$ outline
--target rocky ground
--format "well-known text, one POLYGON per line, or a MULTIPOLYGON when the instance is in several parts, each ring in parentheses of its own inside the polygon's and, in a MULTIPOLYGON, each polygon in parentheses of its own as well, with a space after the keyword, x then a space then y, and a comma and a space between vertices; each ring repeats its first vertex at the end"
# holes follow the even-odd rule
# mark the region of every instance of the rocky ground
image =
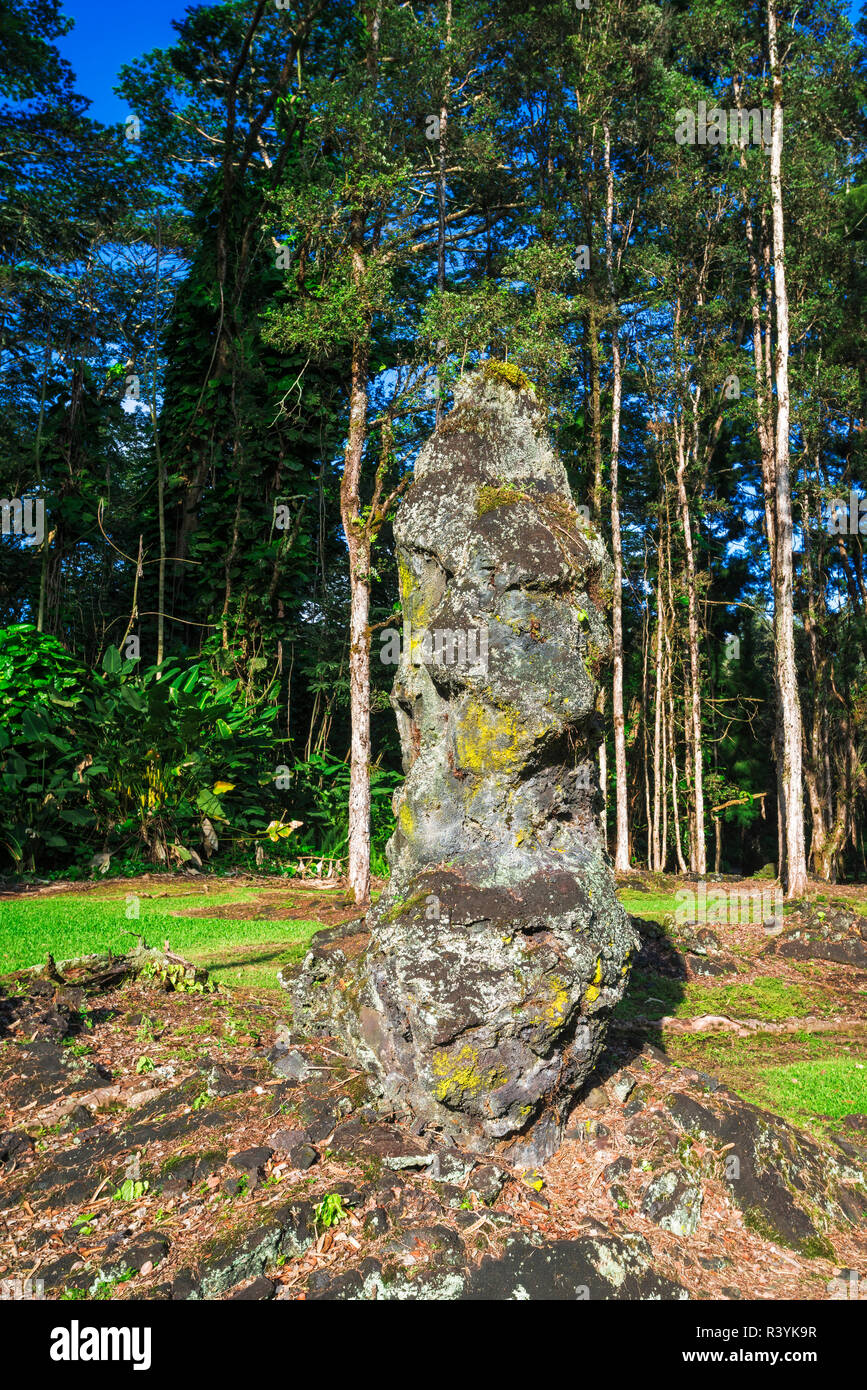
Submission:
POLYGON ((283 992, 214 991, 200 978, 141 974, 95 981, 85 968, 13 975, 0 982, 0 1280, 42 1280, 46 1298, 179 1299, 600 1299, 827 1299, 864 1291, 867 1271, 867 1117, 860 1112, 798 1124, 744 1099, 749 1051, 761 1045, 765 1057, 795 1056, 827 1027, 848 1056, 862 1048, 867 977, 862 920, 841 895, 834 907, 818 904, 780 924, 671 928, 640 918, 643 944, 628 1001, 613 1025, 603 1063, 571 1111, 565 1143, 540 1172, 507 1166, 499 1156, 465 1153, 447 1132, 425 1130, 410 1111, 375 1100, 364 1076, 329 1038, 294 1036, 288 998, 283 992), (711 1013, 686 1012, 676 1001, 709 981, 739 1005, 711 1013), (803 1005, 797 1017, 749 1017, 749 1000, 768 998, 769 980, 784 1002, 796 988, 803 1005))

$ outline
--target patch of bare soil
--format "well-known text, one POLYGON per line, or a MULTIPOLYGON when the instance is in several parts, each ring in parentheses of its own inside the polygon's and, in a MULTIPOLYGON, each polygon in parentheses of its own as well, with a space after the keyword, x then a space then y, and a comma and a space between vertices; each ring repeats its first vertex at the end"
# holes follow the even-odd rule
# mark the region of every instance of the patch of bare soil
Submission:
POLYGON ((215 917, 237 920, 247 919, 268 921, 291 920, 320 920, 324 926, 334 926, 363 917, 356 905, 347 906, 341 901, 343 893, 335 900, 329 900, 322 891, 289 894, 285 888, 283 890, 264 893, 247 902, 225 904, 182 910, 173 915, 193 917, 215 917))
MULTIPOLYGON (((91 894, 98 898, 122 897, 131 892, 143 898, 185 897, 212 893, 221 894, 229 890, 259 890, 277 906, 285 895, 301 894, 307 903, 318 903, 321 895, 334 894, 337 898, 346 894, 346 886, 340 879, 306 879, 229 871, 200 872, 191 868, 174 872, 144 873, 131 877, 105 879, 97 877, 82 881, 65 880, 17 883, 0 878, 0 900, 27 897, 53 896, 69 892, 91 894)), ((381 880, 372 879, 373 890, 381 887, 381 880)))

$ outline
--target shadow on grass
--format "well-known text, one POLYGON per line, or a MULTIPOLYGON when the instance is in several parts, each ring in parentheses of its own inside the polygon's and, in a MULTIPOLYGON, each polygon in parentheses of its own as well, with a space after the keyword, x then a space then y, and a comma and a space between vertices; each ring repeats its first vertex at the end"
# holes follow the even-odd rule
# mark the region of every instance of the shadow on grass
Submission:
POLYGON ((685 997, 688 974, 683 954, 677 948, 664 928, 655 921, 633 916, 631 921, 639 934, 640 942, 624 997, 612 1013, 604 1053, 583 1090, 582 1095, 634 1061, 649 1043, 667 1060, 661 1020, 674 1013, 685 997))
MULTIPOLYGON (((278 942, 264 950, 261 943, 252 943, 250 950, 219 950, 214 953, 199 953, 199 961, 215 980, 230 973, 241 973, 250 971, 250 986, 263 987, 262 971, 265 967, 274 966, 271 988, 280 989, 276 976, 278 968, 287 965, 299 965, 309 947, 307 938, 292 943, 278 942)), ((242 978, 241 987, 245 984, 242 978)))

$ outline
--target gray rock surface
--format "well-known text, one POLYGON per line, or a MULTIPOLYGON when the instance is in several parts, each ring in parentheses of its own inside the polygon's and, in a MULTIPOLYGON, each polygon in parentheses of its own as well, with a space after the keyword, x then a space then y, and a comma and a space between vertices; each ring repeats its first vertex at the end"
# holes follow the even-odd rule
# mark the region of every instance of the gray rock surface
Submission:
POLYGON ((565 471, 546 439, 541 408, 527 381, 505 364, 490 364, 458 384, 455 408, 424 447, 395 523, 405 633, 392 696, 407 777, 396 801, 397 828, 387 850, 393 877, 364 925, 318 934, 293 989, 299 1025, 343 1034, 383 1088, 434 1127, 443 1126, 476 1150, 504 1144, 515 1161, 541 1161, 557 1147, 571 1099, 598 1061, 610 1012, 622 995, 636 938, 616 895, 602 839, 595 755, 598 742, 597 675, 611 645, 603 614, 611 592, 611 567, 600 538, 572 502, 565 471))

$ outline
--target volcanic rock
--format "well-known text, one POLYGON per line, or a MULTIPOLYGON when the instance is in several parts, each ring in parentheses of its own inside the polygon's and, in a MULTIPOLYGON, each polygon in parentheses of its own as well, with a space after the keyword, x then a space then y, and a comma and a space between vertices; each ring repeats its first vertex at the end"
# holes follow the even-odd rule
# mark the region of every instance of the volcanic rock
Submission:
POLYGON ((364 924, 318 934, 292 988, 300 1026, 343 1035, 386 1094, 477 1151, 501 1143, 515 1162, 541 1161, 558 1147, 571 1099, 597 1066, 610 1013, 622 996, 636 935, 620 905, 601 833, 596 754, 601 729, 596 709, 597 676, 611 646, 602 611, 610 600, 612 571, 602 541, 571 497, 564 467, 546 440, 542 408, 525 377, 508 364, 491 363, 457 384, 454 409, 424 447, 394 522, 404 629, 392 701, 398 720, 406 780, 396 799, 397 829, 387 849, 392 879, 364 924))

